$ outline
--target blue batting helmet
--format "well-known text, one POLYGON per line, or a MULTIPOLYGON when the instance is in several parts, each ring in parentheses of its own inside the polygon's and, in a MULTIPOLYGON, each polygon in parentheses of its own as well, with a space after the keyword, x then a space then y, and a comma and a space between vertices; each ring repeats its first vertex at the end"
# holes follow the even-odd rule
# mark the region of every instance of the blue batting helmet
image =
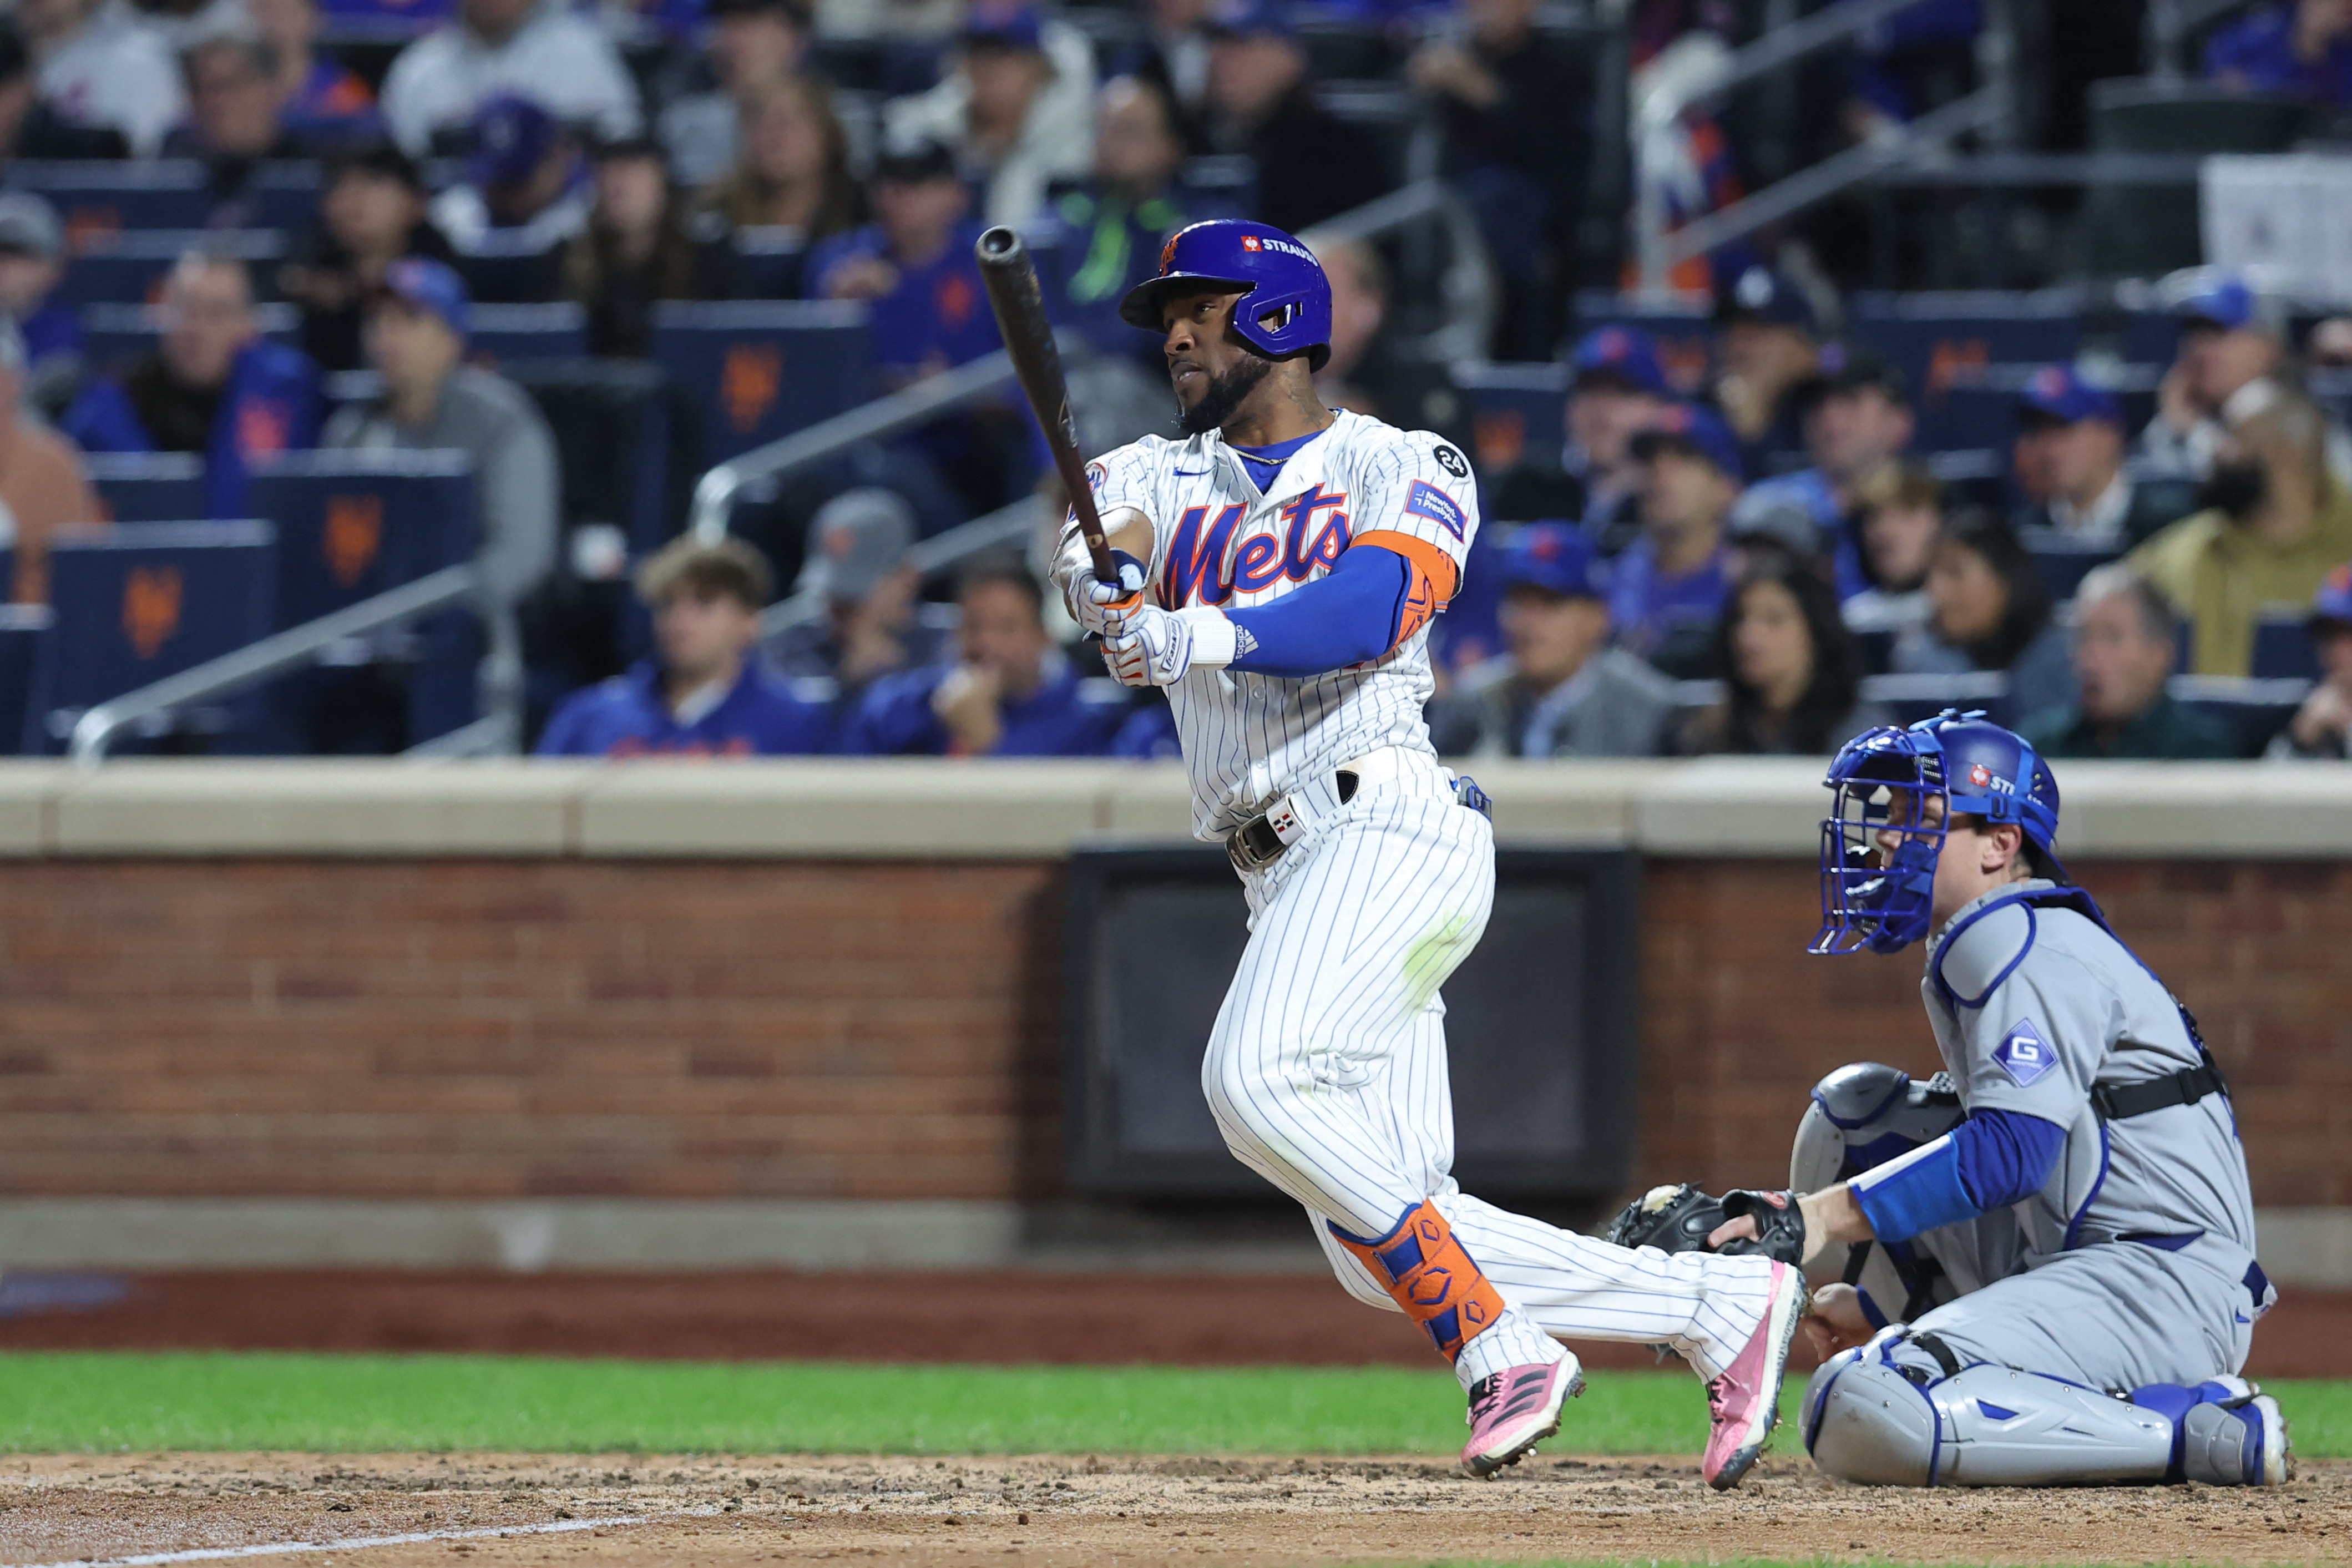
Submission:
POLYGON ((2030 742, 1977 713, 1950 710, 1906 728, 1874 727, 1847 742, 1833 760, 1824 784, 1835 793, 1832 816, 1823 820, 1820 863, 1823 923, 1809 949, 1816 953, 1893 952, 1929 934, 1936 867, 1951 818, 1969 815, 1991 823, 2015 823, 2054 877, 2066 876, 2054 849, 2061 800, 2054 776, 2030 742), (1944 812, 1933 824, 1921 823, 1920 801, 1931 795, 1942 797, 1944 812), (1890 833, 1901 835, 1891 852, 1881 840, 1890 833))
POLYGON ((1254 349, 1272 358, 1307 351, 1310 371, 1319 371, 1328 360, 1332 315, 1330 289, 1324 269, 1308 247, 1296 237, 1265 225, 1244 220, 1218 219, 1193 224, 1171 236, 1161 249, 1158 275, 1132 288, 1121 302, 1120 315, 1130 326, 1164 331, 1163 300, 1172 293, 1206 289, 1240 291, 1247 297, 1236 304, 1233 320, 1236 333, 1254 349))

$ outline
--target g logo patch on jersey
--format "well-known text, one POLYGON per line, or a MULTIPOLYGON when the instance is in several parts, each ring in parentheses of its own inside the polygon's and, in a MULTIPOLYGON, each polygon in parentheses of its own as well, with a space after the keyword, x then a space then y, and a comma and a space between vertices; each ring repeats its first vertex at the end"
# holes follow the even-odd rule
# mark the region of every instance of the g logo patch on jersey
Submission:
POLYGON ((2056 1055, 2033 1020, 2026 1016, 2013 1024, 2000 1046, 1992 1052, 1992 1058, 2021 1088, 2032 1085, 2056 1065, 2056 1055))

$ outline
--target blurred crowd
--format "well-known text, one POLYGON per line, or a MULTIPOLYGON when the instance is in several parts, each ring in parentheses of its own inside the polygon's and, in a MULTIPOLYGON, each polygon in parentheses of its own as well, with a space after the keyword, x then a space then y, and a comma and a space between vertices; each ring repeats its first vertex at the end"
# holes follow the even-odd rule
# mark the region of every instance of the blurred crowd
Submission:
MULTIPOLYGON (((255 465, 288 450, 461 450, 476 474, 482 594, 510 611, 630 562, 583 549, 544 401, 492 363, 475 338, 483 307, 571 301, 598 360, 646 359, 666 302, 751 299, 862 301, 880 391, 971 362, 997 345, 971 247, 983 223, 1019 225, 1048 261, 1053 306, 1106 364, 1084 403, 1115 439, 1166 421, 1154 341, 1118 321, 1117 302, 1183 223, 1241 214, 1304 232, 1428 169, 1462 197, 1496 291, 1485 354, 1565 367, 1564 426, 1482 473, 1487 525, 1462 600, 1442 624, 1433 725, 1452 752, 1538 756, 1825 751, 1912 689, 1976 690, 2063 755, 2234 755, 2247 737, 2175 693, 2173 676, 2247 676, 2287 605, 2326 680, 2268 746, 2340 753, 2352 689, 2339 564, 2352 559, 2352 445, 2304 385, 2303 369, 2352 362, 2352 321, 2320 321, 2302 335, 2242 280, 2222 280, 2191 299, 2152 416, 2131 420, 2095 365, 2050 364, 2018 395, 2008 474, 1958 489, 1915 444, 1916 388, 1901 370, 1839 340, 1833 289, 1797 246, 1783 267, 1735 245, 1699 264, 1716 310, 1698 356, 1622 324, 1570 336, 1576 286, 1616 279, 1624 195, 1601 190, 1591 40, 1528 0, 1164 0, 1066 10, 1014 0, 21 0, 0 22, 0 166, 189 160, 216 244, 195 244, 153 286, 152 343, 129 360, 96 353, 69 278, 105 247, 31 188, 1 189, 0 488, 18 601, 44 598, 46 541, 103 518, 82 454, 181 452, 202 458, 206 511, 240 518, 255 465), (317 167, 316 207, 276 250, 226 243, 266 227, 273 169, 317 167), (1403 132, 1433 134, 1409 172, 1403 132)), ((911 564, 922 539, 1033 492, 1038 455, 1017 413, 982 407, 865 453, 737 525, 751 542, 680 543, 635 563, 634 668, 556 701, 597 662, 557 658, 531 717, 546 751, 1164 754, 1165 710, 1115 690, 1017 563, 983 562, 948 592, 911 564), (761 617, 787 584, 828 607, 776 637, 761 617)), ((1799 118, 1823 149, 1869 141, 1965 85, 1985 18, 1979 0, 1919 0, 1842 53, 1799 118)), ((1464 399, 1408 341, 1389 247, 1321 244, 1336 297, 1328 401, 1421 425, 1464 399)), ((2342 103, 2352 89, 2352 0, 2296 0, 2230 17, 2205 38, 2206 75, 2235 90, 2342 103)), ((1761 10, 1736 0, 1635 0, 1628 15, 1634 99, 1756 35, 1761 10)), ((1721 125, 1695 117, 1672 210, 1684 219, 1738 198, 1747 176, 1721 125)))

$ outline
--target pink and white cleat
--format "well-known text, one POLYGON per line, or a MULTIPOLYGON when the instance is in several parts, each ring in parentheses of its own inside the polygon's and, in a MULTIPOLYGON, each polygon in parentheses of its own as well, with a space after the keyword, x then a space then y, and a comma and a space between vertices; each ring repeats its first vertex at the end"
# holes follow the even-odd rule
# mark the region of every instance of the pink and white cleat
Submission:
POLYGON ((1551 1364, 1529 1363, 1513 1366, 1479 1381, 1470 1391, 1466 1421, 1473 1434, 1460 1458, 1463 1467, 1475 1478, 1487 1479, 1532 1452, 1538 1442, 1559 1431, 1564 1401, 1583 1392, 1584 1383, 1578 1357, 1569 1352, 1551 1364))
POLYGON ((1746 1346, 1725 1373, 1706 1385, 1713 1429, 1703 1458, 1703 1473, 1709 1486, 1721 1491, 1736 1488, 1759 1458, 1779 1418, 1779 1404, 1784 1373, 1807 1295, 1802 1272, 1789 1264, 1774 1262, 1768 1308, 1746 1346))

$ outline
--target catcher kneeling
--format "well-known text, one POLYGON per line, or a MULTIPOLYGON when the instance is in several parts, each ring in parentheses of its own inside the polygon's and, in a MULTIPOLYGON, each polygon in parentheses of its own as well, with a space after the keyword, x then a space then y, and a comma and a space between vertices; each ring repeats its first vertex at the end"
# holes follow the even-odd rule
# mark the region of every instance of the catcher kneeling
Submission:
POLYGON ((1835 758, 1827 781, 1836 798, 1822 838, 1824 921, 1811 952, 1889 953, 1927 939, 1923 999, 1947 1070, 1922 1084, 1891 1067, 1856 1064, 1822 1080, 1796 1135, 1789 1191, 1709 1197, 1691 1187, 1657 1189, 1620 1215, 1610 1238, 1633 1245, 1762 1252, 1803 1265, 1818 1287, 1806 1327, 1824 1358, 1802 1401, 1801 1437, 1822 1468, 1853 1481, 1917 1487, 2192 1480, 2222 1485, 2277 1485, 2289 1478, 2286 1428, 2276 1402, 2237 1375, 2274 1291, 2257 1261, 2247 1170, 2226 1087, 2189 1015, 2115 933, 2088 893, 2071 884, 2054 849, 2060 799, 2052 772, 2022 739, 1976 716, 1948 711, 1933 721, 1857 736, 1835 758))

